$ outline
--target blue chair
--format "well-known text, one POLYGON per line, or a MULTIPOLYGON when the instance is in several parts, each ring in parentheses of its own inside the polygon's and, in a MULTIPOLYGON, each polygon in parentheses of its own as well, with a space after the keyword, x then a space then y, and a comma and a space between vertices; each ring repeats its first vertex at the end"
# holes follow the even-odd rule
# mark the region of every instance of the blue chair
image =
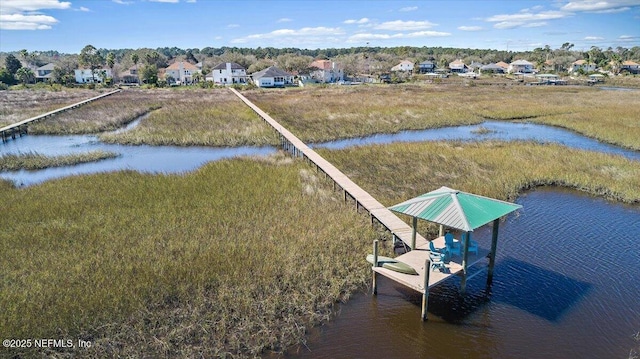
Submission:
POLYGON ((446 247, 442 248, 436 248, 432 240, 431 242, 430 240, 429 245, 429 250, 433 253, 443 253, 446 251, 446 247))
MULTIPOLYGON (((476 254, 477 256, 478 252, 478 244, 476 241, 472 240, 470 240, 468 248, 468 252, 472 252, 476 254)), ((464 234, 462 236, 462 246, 464 246, 468 235, 464 234)))
POLYGON ((429 254, 429 258, 431 262, 431 271, 434 271, 435 269, 442 270, 446 270, 445 262, 446 256, 447 255, 443 253, 431 252, 429 254))
POLYGON ((444 237, 445 241, 446 249, 451 255, 455 254, 459 255, 463 254, 461 252, 460 243, 456 243, 454 240, 454 235, 449 232, 447 232, 444 237))

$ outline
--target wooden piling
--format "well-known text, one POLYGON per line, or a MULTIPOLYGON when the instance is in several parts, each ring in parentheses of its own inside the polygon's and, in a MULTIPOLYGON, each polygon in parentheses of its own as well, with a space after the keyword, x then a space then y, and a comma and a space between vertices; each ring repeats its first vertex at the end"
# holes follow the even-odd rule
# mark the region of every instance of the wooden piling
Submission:
POLYGON ((493 272, 494 272, 495 260, 497 246, 499 226, 499 218, 493 221, 492 236, 491 250, 489 254, 489 260, 487 280, 487 286, 490 286, 492 284, 493 272))
POLYGON ((462 249, 462 272, 461 291, 464 295, 466 289, 467 273, 468 254, 468 250, 471 239, 471 232, 463 232, 462 235, 464 239, 464 245, 462 249))
POLYGON ((425 270, 424 278, 424 282, 423 287, 424 287, 422 299, 422 313, 421 317, 422 321, 427 321, 428 300, 429 294, 429 278, 431 270, 431 262, 428 257, 425 261, 424 272, 425 270))
MULTIPOLYGON (((377 267, 378 261, 378 240, 374 240, 373 243, 373 267, 377 267)), ((377 272, 375 272, 372 267, 372 293, 373 295, 377 295, 377 272)))
POLYGON ((411 248, 413 251, 416 247, 416 239, 418 222, 417 221, 418 218, 416 217, 412 217, 412 231, 411 244, 411 248))

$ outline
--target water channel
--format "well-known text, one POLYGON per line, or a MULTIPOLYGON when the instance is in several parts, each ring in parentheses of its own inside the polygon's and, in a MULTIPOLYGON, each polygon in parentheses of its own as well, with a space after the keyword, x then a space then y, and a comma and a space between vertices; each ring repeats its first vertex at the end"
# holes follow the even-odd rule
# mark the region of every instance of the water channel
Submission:
MULTIPOLYGON (((307 345, 292 351, 286 358, 309 359, 336 358, 628 358, 631 349, 640 345, 632 338, 640 329, 640 253, 637 242, 640 237, 640 207, 613 203, 574 191, 557 188, 542 188, 522 194, 517 201, 524 208, 501 224, 494 281, 489 292, 486 288, 486 272, 471 279, 468 283, 467 296, 459 295, 459 278, 453 278, 432 289, 429 298, 429 319, 427 323, 420 322, 421 295, 385 278, 380 278, 377 297, 368 294, 357 294, 339 308, 339 313, 334 320, 312 331, 307 345)), ((482 227, 474 235, 481 247, 490 248, 491 238, 490 228, 482 227)))
MULTIPOLYGON (((266 155, 277 151, 272 147, 243 147, 231 148, 197 147, 130 145, 117 145, 100 142, 96 135, 42 136, 27 135, 0 144, 0 156, 7 154, 36 153, 48 156, 53 156, 101 150, 117 153, 118 157, 101 161, 65 167, 60 167, 31 171, 16 171, 0 172, 0 178, 11 180, 18 186, 26 186, 36 184, 50 179, 73 175, 123 170, 134 170, 153 173, 178 173, 192 171, 209 161, 239 156, 266 155)), ((310 146, 338 149, 359 145, 380 144, 396 142, 409 142, 454 140, 469 141, 500 140, 504 141, 525 140, 559 143, 572 148, 616 154, 635 160, 640 160, 640 151, 627 150, 590 139, 570 131, 549 126, 528 123, 489 121, 477 125, 450 127, 425 130, 404 131, 394 134, 385 134, 313 144, 310 146)), ((137 125, 137 121, 118 131, 129 130, 137 125)))
MULTIPOLYGON (((384 278, 380 280, 378 297, 360 293, 339 308, 340 312, 329 324, 311 330, 307 345, 288 353, 287 358, 313 359, 332 358, 628 358, 631 348, 638 348, 632 336, 640 330, 640 251, 636 248, 640 235, 640 207, 613 203, 577 192, 556 188, 542 188, 522 194, 517 202, 525 207, 514 215, 510 215, 501 226, 496 270, 492 288, 485 288, 485 274, 470 279, 466 296, 459 295, 459 278, 453 278, 432 289, 429 302, 429 322, 420 322, 420 295, 384 278)), ((0 176, 25 186, 64 176, 128 169, 146 172, 171 173, 191 171, 209 161, 236 156, 269 154, 276 150, 270 147, 221 148, 158 146, 123 146, 100 143, 96 136, 33 136, 29 135, 0 145, 0 154, 33 152, 51 156, 101 149, 118 153, 119 157, 94 163, 35 171, 2 172, 0 176)), ((634 160, 640 160, 640 152, 626 150, 600 143, 565 130, 536 124, 487 121, 482 124, 375 136, 316 144, 315 147, 344 148, 349 146, 402 141, 463 140, 529 140, 560 143, 573 148, 618 154, 634 160)), ((473 234, 483 248, 490 246, 490 230, 482 227, 473 234)))

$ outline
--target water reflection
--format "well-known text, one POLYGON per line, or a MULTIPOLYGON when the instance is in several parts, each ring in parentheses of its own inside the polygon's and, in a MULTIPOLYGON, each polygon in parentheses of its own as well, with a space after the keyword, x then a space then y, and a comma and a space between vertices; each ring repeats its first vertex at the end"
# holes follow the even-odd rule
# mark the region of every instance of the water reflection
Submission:
MULTIPOLYGON (((340 313, 333 321, 313 330, 307 346, 292 350, 286 357, 301 359, 338 358, 627 358, 630 349, 637 346, 632 337, 640 328, 640 286, 637 281, 640 276, 640 252, 635 249, 640 227, 640 207, 622 205, 561 188, 542 188, 522 195, 517 202, 524 206, 517 216, 510 215, 501 226, 493 287, 488 292, 485 285, 486 274, 477 276, 467 282, 467 296, 459 295, 460 278, 454 277, 431 290, 429 300, 429 322, 420 322, 421 295, 380 276, 377 298, 368 294, 355 295, 348 303, 340 307, 340 313)), ((491 242, 491 229, 485 226, 476 231, 474 238, 487 249, 491 242)))
MULTIPOLYGON (((272 147, 249 147, 227 148, 163 146, 135 146, 106 144, 99 141, 98 137, 94 135, 52 136, 33 136, 29 135, 0 144, 0 156, 7 154, 36 153, 48 156, 55 156, 101 150, 117 153, 119 157, 92 163, 34 171, 1 172, 0 178, 8 179, 19 185, 29 185, 55 178, 72 175, 129 169, 144 172, 175 173, 194 170, 206 162, 238 156, 255 155, 266 155, 277 151, 272 147)), ((474 141, 495 140, 507 141, 528 140, 543 142, 554 142, 573 148, 621 155, 632 160, 640 160, 640 151, 633 151, 602 143, 563 129, 538 124, 492 121, 487 121, 477 125, 450 127, 435 129, 412 131, 404 131, 394 134, 383 134, 366 137, 341 140, 315 144, 310 147, 323 147, 333 149, 340 149, 353 146, 399 142, 412 142, 452 140, 474 141)), ((117 131, 126 131, 136 126, 140 119, 117 131)))
POLYGON ((333 149, 341 149, 353 146, 376 144, 385 144, 397 142, 449 141, 453 140, 472 141, 497 140, 504 141, 531 140, 540 142, 558 143, 573 148, 621 155, 630 159, 640 160, 640 151, 627 150, 616 146, 605 144, 564 129, 548 126, 529 123, 503 122, 497 121, 486 121, 477 125, 446 127, 437 129, 402 131, 395 134, 382 134, 359 138, 339 140, 313 145, 317 147, 323 147, 333 149))
POLYGON ((100 142, 96 136, 26 136, 0 145, 0 155, 35 152, 49 156, 55 156, 101 150, 117 153, 118 157, 111 159, 65 167, 56 167, 33 171, 22 170, 0 173, 1 178, 12 180, 17 186, 26 186, 36 184, 48 180, 65 176, 122 170, 135 170, 140 172, 157 173, 179 173, 195 170, 207 162, 240 156, 266 155, 277 151, 272 147, 240 147, 232 148, 224 147, 220 148, 192 146, 188 147, 170 146, 150 146, 146 145, 134 146, 107 144, 100 142))

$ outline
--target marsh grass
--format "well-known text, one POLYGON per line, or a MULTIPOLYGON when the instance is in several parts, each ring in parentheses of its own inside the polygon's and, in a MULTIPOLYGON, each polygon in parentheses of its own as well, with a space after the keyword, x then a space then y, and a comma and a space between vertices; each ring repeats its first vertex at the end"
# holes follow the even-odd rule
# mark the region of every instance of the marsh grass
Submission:
POLYGON ((0 261, 0 308, 0 326, 5 337, 22 338, 82 338, 94 344, 83 355, 97 357, 255 357, 266 351, 281 351, 288 346, 302 342, 307 328, 331 317, 335 303, 346 300, 350 294, 365 287, 371 273, 363 259, 378 234, 332 191, 302 162, 275 156, 264 160, 240 159, 210 163, 196 172, 184 175, 150 175, 128 172, 72 177, 20 190, 14 189, 3 191, 0 242, 4 249, 0 261))
POLYGON ((44 89, 29 89, 25 90, 20 90, 0 91, 0 126, 8 125, 23 120, 75 103, 85 100, 92 97, 97 96, 102 92, 82 89, 65 89, 61 91, 52 91, 44 89))
POLYGON ((317 151, 385 205, 392 205, 442 186, 446 186, 504 200, 514 200, 521 191, 537 186, 554 185, 572 188, 614 200, 629 203, 640 203, 640 163, 618 156, 571 149, 560 145, 529 142, 427 142, 423 143, 404 143, 359 147, 337 151, 321 149, 317 151))
POLYGON ((29 131, 33 134, 84 134, 115 130, 145 114, 161 107, 163 102, 162 92, 155 93, 132 90, 124 90, 117 93, 86 104, 78 108, 63 112, 43 121, 31 125, 29 131))
POLYGON ((129 144, 173 145, 187 146, 192 145, 217 146, 272 145, 278 144, 277 136, 260 118, 227 89, 194 90, 185 91, 155 90, 149 92, 163 91, 162 108, 153 112, 134 129, 123 133, 100 135, 101 140, 112 143, 129 144))
POLYGON ((566 128, 601 141, 633 149, 640 149, 640 127, 637 114, 638 96, 636 91, 604 91, 597 88, 568 86, 475 86, 426 84, 411 84, 407 85, 348 86, 302 89, 291 89, 275 91, 255 90, 244 92, 247 97, 303 140, 307 142, 321 142, 340 138, 357 137, 381 133, 393 133, 403 130, 434 128, 446 126, 477 124, 486 119, 533 122, 566 128))
POLYGON ((118 157, 118 154, 107 151, 98 150, 85 153, 57 156, 51 157, 36 153, 17 154, 7 154, 0 156, 0 171, 33 170, 55 167, 67 166, 84 163, 99 161, 105 159, 118 157))

